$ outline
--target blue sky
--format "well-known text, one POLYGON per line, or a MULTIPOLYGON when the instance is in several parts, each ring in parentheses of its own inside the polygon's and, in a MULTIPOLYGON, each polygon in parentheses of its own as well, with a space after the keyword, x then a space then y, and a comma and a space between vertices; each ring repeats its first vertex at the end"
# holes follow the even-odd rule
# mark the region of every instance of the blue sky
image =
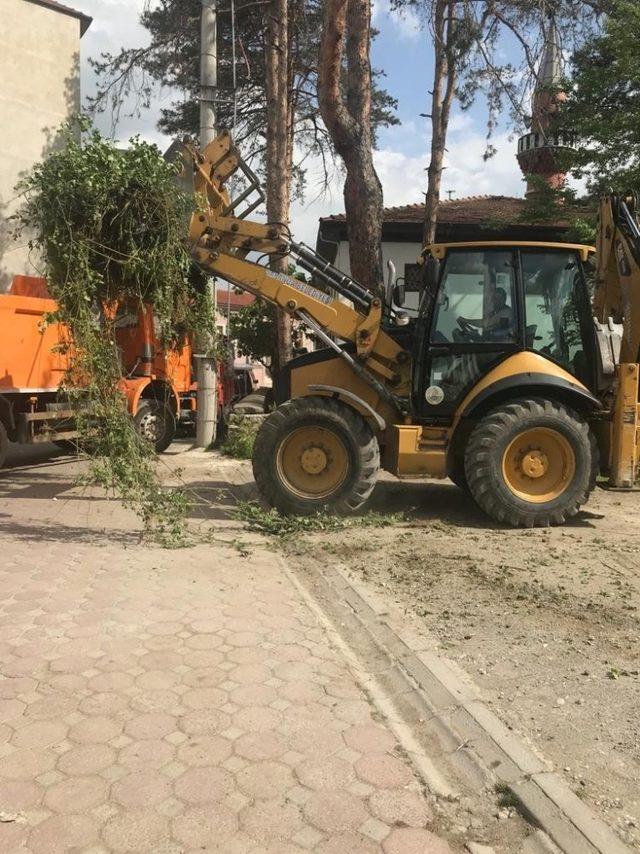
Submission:
MULTIPOLYGON (((425 187, 429 140, 429 122, 418 114, 429 111, 429 91, 432 83, 432 54, 430 37, 415 17, 390 14, 387 0, 374 0, 374 25, 381 31, 373 46, 373 64, 386 72, 385 86, 398 101, 398 115, 401 125, 381 131, 375 160, 385 194, 385 203, 389 206, 422 201, 425 187)), ((481 157, 485 148, 486 114, 482 102, 478 102, 467 114, 454 107, 450 130, 443 190, 453 190, 456 198, 479 194, 523 195, 524 186, 515 158, 516 139, 506 126, 499 129, 492 139, 498 153, 486 164, 481 157)), ((146 32, 138 25, 137 17, 144 0, 76 0, 75 6, 93 16, 93 23, 83 40, 83 92, 90 92, 93 87, 93 76, 86 59, 104 50, 116 51, 123 45, 132 46, 146 43, 146 32)), ((317 199, 318 164, 311 164, 307 199, 293 203, 292 226, 297 238, 314 244, 319 216, 343 211, 341 180, 336 180, 324 196, 317 199)), ((136 132, 165 149, 171 141, 159 133, 155 126, 161 104, 170 98, 170 93, 160 93, 153 107, 139 119, 124 119, 118 128, 117 136, 124 140, 136 132)), ((103 131, 109 132, 108 120, 101 121, 103 131)))

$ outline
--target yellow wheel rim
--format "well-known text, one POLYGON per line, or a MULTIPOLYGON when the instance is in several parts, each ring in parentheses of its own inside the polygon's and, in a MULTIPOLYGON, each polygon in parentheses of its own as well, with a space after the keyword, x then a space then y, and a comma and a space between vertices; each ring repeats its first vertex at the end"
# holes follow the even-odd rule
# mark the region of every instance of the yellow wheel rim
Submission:
POLYGON ((327 498, 337 491, 346 479, 349 469, 349 457, 347 449, 341 438, 332 429, 316 426, 305 426, 295 430, 284 439, 278 448, 276 462, 278 474, 289 490, 299 497, 311 499, 327 498))
POLYGON ((561 434, 553 429, 539 427, 524 431, 511 441, 503 456, 502 467, 504 481, 513 494, 529 503, 544 503, 560 497, 571 483, 575 474, 576 465, 574 452, 568 440, 561 434))

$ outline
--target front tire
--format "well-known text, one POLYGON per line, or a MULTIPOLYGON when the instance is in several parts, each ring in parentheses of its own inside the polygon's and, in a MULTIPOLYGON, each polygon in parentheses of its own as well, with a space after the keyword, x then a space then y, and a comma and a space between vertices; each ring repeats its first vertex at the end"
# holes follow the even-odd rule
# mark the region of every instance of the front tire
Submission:
POLYGON ((597 445, 586 421, 575 411, 557 402, 536 398, 515 400, 488 413, 477 425, 471 434, 465 452, 465 472, 470 492, 481 509, 497 521, 514 526, 535 527, 561 524, 577 513, 594 488, 599 463, 597 445))
POLYGON ((263 423, 256 437, 252 459, 254 476, 260 493, 269 504, 285 514, 306 515, 327 508, 339 514, 355 510, 366 502, 374 488, 380 464, 379 445, 373 432, 362 416, 350 407, 332 398, 311 396, 290 400, 278 407, 263 423))

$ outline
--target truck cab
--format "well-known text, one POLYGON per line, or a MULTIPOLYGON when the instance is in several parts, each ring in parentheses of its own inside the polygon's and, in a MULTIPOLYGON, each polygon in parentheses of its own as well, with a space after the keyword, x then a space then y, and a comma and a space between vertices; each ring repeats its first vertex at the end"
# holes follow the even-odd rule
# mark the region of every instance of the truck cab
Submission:
POLYGON ((413 361, 414 374, 412 408, 419 422, 451 424, 472 388, 479 392, 478 382, 494 372, 504 398, 508 391, 536 384, 536 374, 551 372, 568 393, 577 389, 594 396, 597 392, 596 357, 596 339, 590 301, 588 261, 593 250, 586 246, 565 244, 467 243, 434 245, 425 251, 425 285, 415 326, 413 361), (512 356, 530 353, 525 377, 507 367, 512 356))

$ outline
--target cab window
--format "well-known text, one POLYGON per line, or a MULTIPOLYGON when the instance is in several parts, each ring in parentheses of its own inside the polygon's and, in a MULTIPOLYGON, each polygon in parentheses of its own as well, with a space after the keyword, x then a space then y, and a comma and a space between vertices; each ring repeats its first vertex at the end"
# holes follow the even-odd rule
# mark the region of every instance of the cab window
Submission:
POLYGON ((447 255, 436 302, 431 338, 431 344, 450 343, 470 344, 475 342, 488 343, 508 343, 517 341, 517 318, 515 308, 515 271, 512 251, 496 249, 492 250, 450 250, 447 255))
POLYGON ((580 319, 583 291, 582 273, 578 256, 572 251, 523 251, 521 256, 525 299, 526 335, 526 347, 553 359, 561 364, 581 380, 587 368, 580 319))

